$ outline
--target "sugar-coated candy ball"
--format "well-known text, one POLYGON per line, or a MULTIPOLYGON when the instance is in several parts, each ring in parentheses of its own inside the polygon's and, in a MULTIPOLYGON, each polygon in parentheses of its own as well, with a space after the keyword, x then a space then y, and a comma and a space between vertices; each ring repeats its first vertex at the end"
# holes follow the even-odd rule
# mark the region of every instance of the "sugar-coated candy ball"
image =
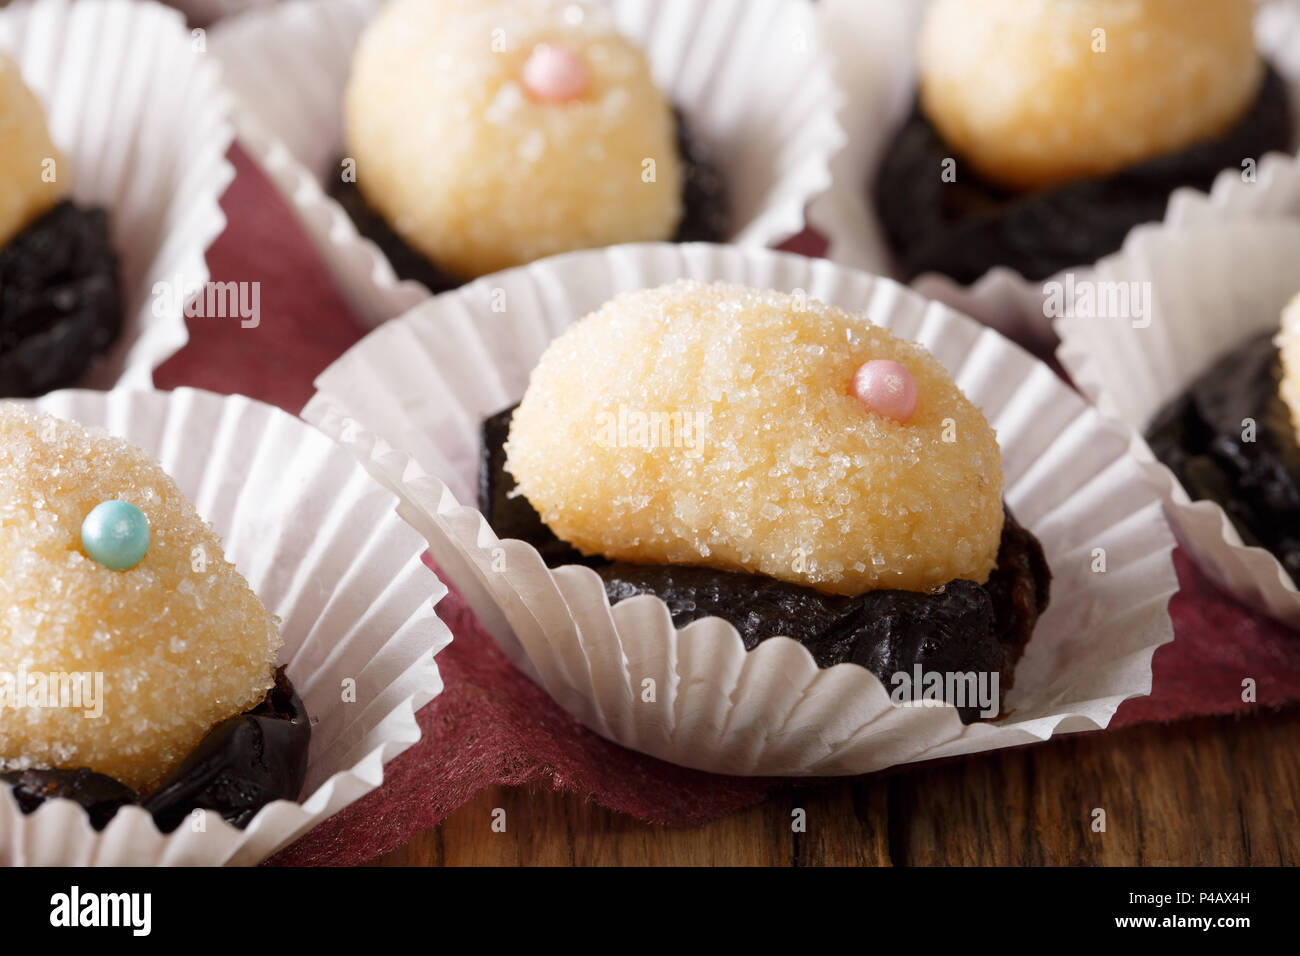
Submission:
POLYGON ((14 404, 0 404, 0 597, 0 699, 20 706, 0 713, 0 768, 90 768, 146 793, 191 752, 213 725, 258 705, 272 686, 279 647, 278 623, 223 554, 221 542, 159 465, 138 449, 103 432, 35 414, 14 404), (90 553, 108 542, 118 521, 129 525, 126 544, 137 548, 144 538, 129 509, 147 516, 148 545, 140 561, 128 570, 112 570, 90 553), (17 687, 15 675, 26 675, 28 682, 75 677, 81 686, 80 707, 31 706, 30 689, 17 687), (98 511, 104 521, 86 521, 98 511))
POLYGON ((70 192, 71 170, 50 138, 42 105, 25 83, 16 64, 0 53, 0 184, 0 247, 70 192))
POLYGON ((87 516, 81 527, 82 546, 87 556, 110 570, 124 571, 136 567, 147 553, 150 540, 150 530, 147 517, 140 509, 128 502, 113 500, 98 504, 87 516))
POLYGON ((1248 110, 1262 84, 1263 63, 1253 40, 1253 0, 936 0, 928 10, 919 45, 921 107, 960 161, 985 178, 1012 188, 1030 189, 1104 175, 1221 135, 1248 110))
MULTIPOLYGON (((858 316, 805 298, 736 286, 688 281, 620 296, 572 326, 543 353, 514 417, 506 448, 507 468, 554 534, 588 554, 641 563, 697 565, 760 574, 838 594, 857 594, 880 587, 924 591, 961 577, 983 584, 995 564, 1003 525, 1001 457, 992 428, 931 354, 858 316), (916 389, 915 405, 905 424, 893 415, 868 414, 850 382, 869 361, 905 368, 916 389)), ((892 411, 905 411, 906 402, 890 397, 892 411)))
POLYGON ((575 18, 570 0, 390 0, 365 29, 355 53, 344 102, 346 154, 356 162, 356 184, 366 200, 407 243, 444 271, 467 279, 567 251, 629 242, 670 240, 682 217, 683 164, 678 152, 673 108, 655 83, 643 52, 616 31, 609 16, 594 7, 575 18))

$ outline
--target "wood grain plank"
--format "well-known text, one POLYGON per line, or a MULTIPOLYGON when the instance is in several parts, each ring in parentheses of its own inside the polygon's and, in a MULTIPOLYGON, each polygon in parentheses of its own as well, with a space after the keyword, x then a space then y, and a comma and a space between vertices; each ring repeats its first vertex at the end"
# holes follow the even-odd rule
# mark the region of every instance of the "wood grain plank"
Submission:
POLYGON ((891 864, 888 804, 888 782, 886 778, 869 777, 811 788, 793 788, 786 804, 791 807, 803 807, 807 813, 807 833, 796 835, 794 864, 801 866, 886 866, 891 864))
POLYGON ((915 865, 1090 865, 1165 865, 1295 863, 1300 857, 1295 826, 1300 712, 1235 720, 1207 719, 1169 725, 1146 725, 1107 733, 1064 738, 1046 745, 973 757, 961 762, 922 768, 894 778, 898 793, 891 799, 892 823, 903 830, 899 842, 907 854, 894 862, 915 865), (1105 811, 1105 832, 1093 831, 1093 812, 1105 811))
POLYGON ((436 828, 416 836, 408 846, 373 862, 385 866, 489 865, 769 865, 789 866, 896 865, 1295 865, 1300 863, 1300 709, 1239 719, 1204 719, 1063 738, 1038 746, 986 754, 818 786, 779 787, 764 804, 691 830, 652 826, 606 810, 589 801, 537 786, 485 790, 436 828), (506 810, 507 832, 492 832, 492 812, 506 810), (1105 810, 1105 832, 1093 830, 1093 810, 1105 810), (806 829, 794 833, 792 812, 804 810, 806 829))
POLYGON ((577 797, 536 786, 517 788, 494 787, 481 792, 438 827, 419 835, 405 847, 376 861, 378 865, 413 866, 555 866, 559 865, 754 866, 789 865, 795 849, 788 820, 783 827, 774 823, 775 810, 771 803, 748 809, 696 829, 674 829, 646 824, 577 797), (492 831, 493 813, 498 809, 505 811, 506 832, 492 831))

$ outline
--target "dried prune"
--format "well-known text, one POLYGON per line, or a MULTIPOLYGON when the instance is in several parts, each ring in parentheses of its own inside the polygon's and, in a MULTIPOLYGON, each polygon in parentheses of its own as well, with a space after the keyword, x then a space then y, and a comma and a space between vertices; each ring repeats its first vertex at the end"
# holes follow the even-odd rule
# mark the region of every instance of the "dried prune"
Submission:
POLYGON ((1194 380, 1190 386, 1161 409, 1148 426, 1146 436, 1153 453, 1172 470, 1192 498, 1213 500, 1223 507, 1247 544, 1261 546, 1276 555, 1293 579, 1300 580, 1300 448, 1288 406, 1280 397, 1281 362, 1271 333, 1263 333, 1225 355, 1194 380))
POLYGON ((195 808, 212 809, 235 826, 243 828, 262 807, 277 799, 296 799, 305 779, 311 728, 305 707, 281 667, 276 676, 276 685, 258 708, 218 724, 156 790, 143 803, 163 832, 171 832, 195 808))
POLYGON ((1170 194, 1183 186, 1207 191, 1222 169, 1239 169, 1244 158, 1260 159, 1270 151, 1290 152, 1294 135, 1287 84, 1272 66, 1252 108, 1222 137, 1109 175, 1033 192, 1014 192, 981 179, 959 160, 918 106, 891 142, 870 191, 899 268, 908 280, 927 272, 941 273, 962 284, 972 284, 995 266, 1008 266, 1029 280, 1040 280, 1068 268, 1093 262, 1119 249, 1128 233, 1139 224, 1163 218, 1170 194), (946 160, 958 159, 956 182, 944 182, 941 175, 946 160))
POLYGON ((84 209, 64 200, 13 237, 0 251, 0 397, 25 397, 76 384, 94 359, 108 350, 121 334, 124 318, 118 259, 110 241, 107 214, 103 209, 84 209))
POLYGON ((0 773, 0 780, 11 785, 13 794, 24 814, 33 812, 48 799, 64 798, 75 801, 86 810, 93 828, 101 831, 123 805, 137 804, 140 798, 134 790, 111 777, 82 768, 68 770, 50 769, 37 769, 0 773))

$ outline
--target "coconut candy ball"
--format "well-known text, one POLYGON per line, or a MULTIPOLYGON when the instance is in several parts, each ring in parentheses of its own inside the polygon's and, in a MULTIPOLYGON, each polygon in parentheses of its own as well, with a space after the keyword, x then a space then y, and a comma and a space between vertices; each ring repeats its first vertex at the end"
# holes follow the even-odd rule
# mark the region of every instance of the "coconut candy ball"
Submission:
POLYGON ((1224 134, 1248 109, 1259 92, 1265 67, 1254 43, 1252 0, 935 0, 925 19, 919 45, 920 95, 924 112, 956 154, 984 178, 1010 188, 1028 190, 1107 174, 1224 134))
POLYGON ((639 563, 696 565, 761 574, 831 593, 853 595, 884 588, 924 591, 958 578, 984 583, 997 560, 1003 522, 1001 458, 992 427, 927 351, 847 312, 794 295, 685 280, 674 285, 622 295, 572 326, 549 346, 533 373, 506 444, 507 466, 521 491, 556 535, 586 553, 639 563))
POLYGON ((594 11, 574 4, 532 0, 392 0, 360 38, 345 96, 346 150, 356 164, 357 188, 402 238, 440 268, 467 279, 560 252, 627 242, 671 239, 681 218, 683 175, 672 108, 653 81, 644 54, 594 11))
POLYGON ((7 769, 88 767, 146 793, 185 757, 214 725, 258 705, 272 686, 279 647, 278 623, 223 554, 221 541, 156 462, 138 449, 111 436, 6 404, 0 405, 0 604, 0 692, 6 679, 14 692, 19 675, 45 675, 49 687, 55 675, 102 674, 101 714, 87 714, 88 706, 29 706, 12 707, 15 698, 0 696, 0 762, 7 769), (130 570, 112 570, 88 555, 82 528, 99 547, 113 547, 112 535, 86 519, 105 502, 121 502, 139 511, 148 521, 147 552, 130 570))

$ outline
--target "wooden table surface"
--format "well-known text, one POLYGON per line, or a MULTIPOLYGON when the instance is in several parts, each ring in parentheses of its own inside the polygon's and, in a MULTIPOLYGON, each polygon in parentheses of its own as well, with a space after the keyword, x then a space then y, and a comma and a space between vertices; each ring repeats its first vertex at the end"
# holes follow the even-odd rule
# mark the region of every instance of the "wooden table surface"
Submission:
POLYGON ((493 788, 483 792, 437 827, 418 835, 405 847, 373 862, 385 866, 488 865, 1148 865, 1300 865, 1300 709, 1241 718, 1208 718, 1055 739, 1036 746, 990 753, 817 787, 782 786, 763 804, 691 830, 652 826, 544 787, 493 788), (792 832, 793 809, 806 810, 806 833, 792 832), (507 832, 492 832, 494 809, 506 810, 507 832), (1094 810, 1105 810, 1105 832, 1093 831, 1094 810))

